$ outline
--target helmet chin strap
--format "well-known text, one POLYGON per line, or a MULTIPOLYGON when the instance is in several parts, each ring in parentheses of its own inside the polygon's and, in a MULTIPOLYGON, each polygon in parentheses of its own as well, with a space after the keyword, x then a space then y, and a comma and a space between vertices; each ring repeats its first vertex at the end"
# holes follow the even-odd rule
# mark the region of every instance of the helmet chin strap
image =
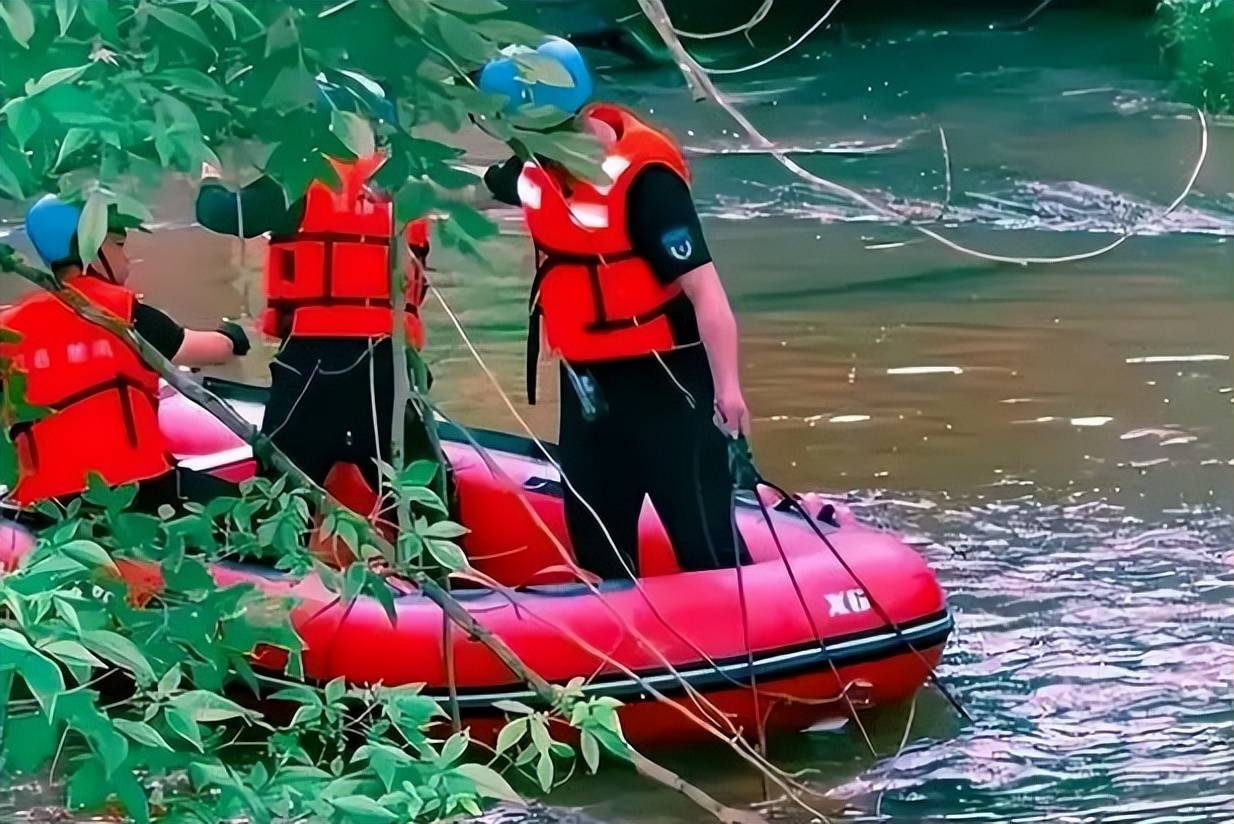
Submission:
MULTIPOLYGON (((102 249, 99 249, 97 259, 102 265, 107 279, 110 283, 118 285, 114 272, 102 249)), ((89 268, 97 274, 99 274, 92 264, 89 268)))

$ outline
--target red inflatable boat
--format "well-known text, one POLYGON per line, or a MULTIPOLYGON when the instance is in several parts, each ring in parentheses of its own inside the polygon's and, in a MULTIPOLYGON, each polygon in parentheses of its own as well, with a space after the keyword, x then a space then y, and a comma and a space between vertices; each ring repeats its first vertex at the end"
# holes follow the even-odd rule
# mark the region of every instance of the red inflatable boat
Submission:
MULTIPOLYGON (((454 593, 480 623, 499 636, 532 668, 554 683, 585 676, 587 692, 620 698, 622 726, 632 743, 680 742, 707 736, 681 709, 700 715, 699 704, 686 694, 682 679, 718 709, 722 725, 754 734, 761 713, 768 732, 798 731, 861 707, 905 699, 923 684, 938 661, 952 625, 941 588, 922 558, 895 535, 860 525, 841 507, 837 525, 815 521, 855 576, 818 537, 802 513, 772 507, 770 515, 786 557, 782 557, 755 501, 739 501, 736 519, 755 563, 741 569, 682 573, 652 509, 644 510, 640 541, 640 582, 602 582, 599 595, 564 572, 560 546, 568 547, 559 474, 532 441, 509 435, 442 425, 443 441, 457 480, 461 519, 471 532, 461 541, 475 567, 516 590, 514 594, 464 588, 454 593)), ((376 599, 362 598, 350 608, 326 606, 335 598, 315 577, 295 581, 266 569, 230 564, 215 568, 220 583, 251 581, 270 591, 291 592, 301 600, 293 619, 305 642, 305 674, 323 680, 342 675, 354 682, 395 684, 424 683, 427 694, 445 698, 447 682, 441 611, 419 593, 397 596, 398 622, 393 625, 376 599)), ((255 467, 248 447, 205 412, 176 394, 162 402, 161 423, 181 464, 235 480, 251 475, 255 467)), ((505 698, 535 704, 533 695, 480 643, 453 629, 450 637, 460 709, 467 720, 482 727, 500 718, 492 704, 505 698)), ((260 423, 265 390, 212 380, 211 386, 249 420, 260 423)))

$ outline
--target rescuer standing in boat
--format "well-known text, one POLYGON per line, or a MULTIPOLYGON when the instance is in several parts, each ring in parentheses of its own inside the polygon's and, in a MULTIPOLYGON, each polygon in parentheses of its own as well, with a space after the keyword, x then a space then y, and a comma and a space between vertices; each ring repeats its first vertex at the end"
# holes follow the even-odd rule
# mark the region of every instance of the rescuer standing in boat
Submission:
POLYGON ((536 251, 528 340, 528 400, 535 402, 535 371, 541 335, 561 358, 560 463, 577 494, 567 491, 564 511, 579 564, 607 578, 626 577, 604 529, 632 567, 638 562, 638 518, 646 494, 666 527, 682 569, 712 569, 749 561, 743 546, 735 546, 727 439, 749 433, 749 415, 740 384, 736 322, 704 238, 688 185, 689 170, 676 142, 623 107, 602 103, 586 106, 593 84, 582 55, 567 41, 553 38, 536 52, 557 61, 573 80, 572 88, 524 81, 511 57, 491 61, 480 74, 480 89, 509 98, 507 117, 525 105, 554 107, 571 119, 556 128, 586 128, 604 147, 603 184, 577 179, 552 161, 525 162, 517 157, 488 170, 484 180, 497 199, 522 207, 536 251))
MULTIPOLYGON (((303 198, 288 206, 278 182, 264 176, 235 193, 217 181, 217 170, 203 168, 204 182, 197 196, 197 221, 211 231, 250 238, 270 233, 264 278, 267 305, 261 329, 282 344, 271 366, 271 388, 261 431, 319 485, 336 464, 354 463, 374 492, 382 488, 378 461, 390 461, 394 380, 389 263, 394 241, 393 207, 389 197, 370 182, 386 158, 381 151, 352 161, 326 158, 338 176, 338 183, 312 182, 303 198)), ((425 341, 419 310, 427 288, 424 272, 429 243, 426 220, 410 223, 403 239, 412 251, 406 273, 406 330, 413 369, 425 373, 416 354, 425 341)), ((413 399, 406 413, 406 458, 441 461, 429 413, 413 399)), ((445 472, 439 471, 431 485, 446 500, 445 472)))
MULTIPOLYGON (((205 498, 235 492, 229 484, 185 469, 174 472, 158 422, 159 376, 120 337, 83 318, 51 294, 39 290, 0 313, 0 327, 17 338, 0 343, 0 352, 26 380, 25 402, 51 411, 33 421, 13 424, 8 429, 18 455, 18 479, 8 498, 23 508, 42 500, 72 496, 85 490, 89 473, 97 473, 109 486, 138 482, 135 507, 150 511, 185 498, 205 498)), ((84 267, 76 245, 80 208, 48 194, 31 207, 26 216, 26 231, 37 252, 64 286, 129 326, 174 364, 189 366, 218 365, 249 352, 249 341, 241 326, 225 320, 214 332, 184 329, 164 313, 144 303, 127 285, 130 264, 125 251, 126 231, 138 227, 110 208, 107 233, 95 261, 84 267)))

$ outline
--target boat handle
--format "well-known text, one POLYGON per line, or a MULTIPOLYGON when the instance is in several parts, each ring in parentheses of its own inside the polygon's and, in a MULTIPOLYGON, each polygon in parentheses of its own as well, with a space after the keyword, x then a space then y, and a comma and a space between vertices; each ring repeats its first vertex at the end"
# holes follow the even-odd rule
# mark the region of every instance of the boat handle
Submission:
POLYGON ((531 476, 524 480, 523 484, 523 488, 528 491, 558 497, 563 497, 564 492, 563 487, 560 481, 536 476, 531 476))

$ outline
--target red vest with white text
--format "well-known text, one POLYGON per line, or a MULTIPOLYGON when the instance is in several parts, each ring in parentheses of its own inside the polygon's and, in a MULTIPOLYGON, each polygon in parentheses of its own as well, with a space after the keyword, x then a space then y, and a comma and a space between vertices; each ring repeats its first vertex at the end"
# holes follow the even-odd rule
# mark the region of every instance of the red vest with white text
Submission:
MULTIPOLYGON (((0 352, 26 380, 25 402, 51 411, 36 421, 11 425, 10 433, 18 452, 19 476, 11 497, 21 505, 86 490, 88 473, 97 472, 111 486, 157 477, 172 469, 158 423, 158 377, 123 340, 102 327, 85 320, 51 294, 39 293, 25 298, 0 314, 0 327, 21 336, 19 340, 0 344, 0 352)), ((86 274, 69 279, 66 285, 123 322, 131 324, 137 297, 128 289, 86 274)))

